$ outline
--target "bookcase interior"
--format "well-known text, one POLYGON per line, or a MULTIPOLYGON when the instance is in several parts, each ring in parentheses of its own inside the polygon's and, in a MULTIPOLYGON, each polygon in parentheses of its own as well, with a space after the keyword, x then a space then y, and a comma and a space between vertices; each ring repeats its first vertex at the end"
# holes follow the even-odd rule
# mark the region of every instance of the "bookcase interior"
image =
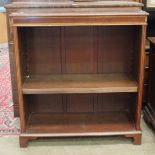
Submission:
POLYGON ((130 131, 135 129, 135 121, 136 113, 135 113, 138 88, 138 72, 137 70, 139 63, 138 55, 139 51, 140 32, 141 26, 75 26, 71 27, 18 27, 19 45, 21 53, 20 57, 22 69, 23 94, 24 98, 24 106, 26 113, 26 131, 29 133, 65 133, 99 132, 120 131, 130 131))
POLYGON ((26 125, 26 132, 31 133, 74 133, 93 132, 97 132, 128 131, 135 130, 135 123, 134 112, 135 108, 133 109, 136 105, 136 93, 119 93, 115 94, 109 93, 111 94, 70 94, 64 95, 60 94, 54 95, 49 94, 43 95, 24 95, 24 99, 27 116, 26 125))
POLYGON ((119 74, 123 74, 132 75, 135 79, 134 70, 139 62, 136 59, 135 55, 139 53, 138 46, 138 40, 140 40, 140 36, 138 30, 142 27, 134 26, 81 26, 77 27, 73 26, 74 27, 24 27, 18 28, 19 35, 20 39, 20 43, 22 59, 23 64, 27 64, 23 68, 23 75, 29 77, 39 75, 39 76, 50 75, 57 74, 55 75, 64 74, 119 74))

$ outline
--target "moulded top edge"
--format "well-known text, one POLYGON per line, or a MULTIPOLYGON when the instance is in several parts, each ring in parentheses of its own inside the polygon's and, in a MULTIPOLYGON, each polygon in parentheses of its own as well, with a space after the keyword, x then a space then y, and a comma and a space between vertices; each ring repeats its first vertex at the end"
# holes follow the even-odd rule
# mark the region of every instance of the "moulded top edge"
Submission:
POLYGON ((51 17, 58 16, 56 17, 62 16, 60 17, 75 16, 147 16, 148 14, 148 13, 139 9, 130 9, 132 8, 124 9, 123 8, 116 10, 118 9, 97 8, 99 9, 91 8, 72 8, 64 9, 66 8, 57 9, 59 8, 56 8, 52 9, 41 9, 43 10, 35 9, 24 9, 11 13, 10 16, 15 17, 26 17, 24 16, 30 17, 34 17, 32 16, 39 17, 43 16, 47 17, 51 17))
POLYGON ((141 7, 144 5, 141 3, 136 1, 126 0, 105 0, 87 1, 82 1, 82 2, 70 0, 61 1, 57 0, 58 1, 40 2, 42 1, 38 2, 33 1, 29 2, 14 2, 9 4, 4 7, 9 8, 41 8, 84 8, 93 7, 98 8, 115 7, 141 7))

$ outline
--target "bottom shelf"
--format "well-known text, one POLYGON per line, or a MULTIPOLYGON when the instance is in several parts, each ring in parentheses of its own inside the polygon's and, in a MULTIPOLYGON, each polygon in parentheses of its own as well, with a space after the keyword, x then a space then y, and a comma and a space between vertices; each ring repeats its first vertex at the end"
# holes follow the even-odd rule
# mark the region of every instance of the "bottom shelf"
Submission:
POLYGON ((135 129, 134 121, 131 118, 130 113, 125 111, 121 111, 117 112, 111 111, 112 112, 94 113, 82 113, 84 114, 78 113, 57 114, 40 114, 42 113, 36 114, 31 114, 27 126, 26 133, 50 133, 54 135, 55 134, 63 134, 68 136, 70 134, 74 134, 74 135, 82 133, 86 133, 89 135, 96 135, 93 133, 109 132, 134 131, 135 129))

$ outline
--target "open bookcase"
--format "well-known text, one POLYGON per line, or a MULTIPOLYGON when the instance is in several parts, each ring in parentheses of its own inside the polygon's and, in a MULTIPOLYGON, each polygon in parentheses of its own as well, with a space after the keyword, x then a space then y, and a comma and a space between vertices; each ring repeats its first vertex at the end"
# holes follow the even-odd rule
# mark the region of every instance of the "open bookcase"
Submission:
POLYGON ((142 92, 144 68, 144 52, 146 24, 147 13, 143 12, 138 6, 124 9, 102 8, 69 8, 65 9, 61 8, 43 9, 39 11, 36 9, 24 9, 16 11, 10 14, 10 23, 12 27, 15 59, 16 64, 18 96, 20 112, 21 126, 21 130, 20 141, 21 147, 26 147, 28 141, 41 137, 60 137, 93 136, 114 136, 116 135, 134 138, 134 144, 141 144, 140 118, 142 97, 142 92))

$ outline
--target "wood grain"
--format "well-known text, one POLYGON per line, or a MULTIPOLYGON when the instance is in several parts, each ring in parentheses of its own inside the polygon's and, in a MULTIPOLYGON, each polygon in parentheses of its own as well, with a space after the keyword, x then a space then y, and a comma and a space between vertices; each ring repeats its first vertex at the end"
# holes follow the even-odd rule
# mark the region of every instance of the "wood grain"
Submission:
POLYGON ((42 8, 75 8, 88 7, 101 8, 120 7, 137 7, 141 8, 143 5, 143 4, 138 2, 138 0, 130 0, 126 1, 120 0, 102 1, 100 0, 92 2, 87 2, 86 0, 83 2, 78 2, 75 0, 71 0, 57 1, 53 0, 49 1, 40 1, 36 0, 32 1, 32 0, 30 1, 22 1, 22 4, 20 1, 16 1, 10 4, 6 5, 7 8, 37 8, 35 7, 42 8))
POLYGON ((18 96, 20 108, 20 112, 22 133, 20 137, 20 141, 21 147, 26 147, 29 140, 39 137, 94 136, 99 136, 122 135, 134 138, 134 144, 141 144, 140 118, 143 87, 144 75, 144 58, 145 39, 147 20, 147 13, 141 10, 142 4, 140 4, 141 0, 129 1, 108 1, 86 2, 75 2, 67 0, 62 2, 54 1, 50 0, 43 3, 39 0, 36 4, 32 1, 25 1, 22 3, 17 0, 7 6, 7 10, 16 9, 10 14, 10 25, 13 29, 14 39, 14 50, 16 62, 18 96))
POLYGON ((137 103, 136 118, 137 116, 136 121, 136 129, 139 130, 140 128, 140 120, 141 116, 142 100, 143 91, 144 75, 145 59, 145 44, 146 38, 145 40, 146 36, 146 26, 142 26, 141 31, 140 49, 139 64, 139 77, 138 92, 137 103))
POLYGON ((79 94, 35 94, 28 94, 24 95, 24 99, 25 105, 29 106, 29 113, 76 113, 93 112, 95 113, 109 111, 127 111, 131 112, 131 108, 136 102, 136 93, 113 93, 93 94, 83 94, 79 93, 79 94))
POLYGON ((22 86, 22 79, 21 64, 20 56, 21 54, 19 50, 19 41, 17 28, 14 27, 13 30, 13 35, 14 33, 13 37, 14 45, 14 50, 15 60, 16 68, 17 82, 18 80, 17 86, 18 96, 19 94, 18 99, 19 104, 20 102, 19 106, 20 116, 21 132, 24 132, 25 130, 25 120, 26 120, 25 116, 25 112, 23 99, 22 86))
POLYGON ((93 132, 105 132, 124 131, 130 131, 135 129, 134 124, 127 112, 104 112, 106 113, 90 114, 51 114, 32 114, 27 125, 27 128, 26 132, 29 133, 65 133, 71 133, 69 134, 76 133, 83 133, 88 132, 86 133, 93 132))
POLYGON ((93 75, 89 74, 77 75, 72 74, 70 75, 55 75, 49 76, 43 77, 45 76, 37 76, 31 77, 26 79, 23 85, 23 93, 26 94, 45 94, 49 93, 53 94, 62 93, 105 93, 124 92, 137 92, 137 82, 131 77, 129 77, 124 74, 103 74, 93 75))
POLYGON ((145 12, 138 9, 126 9, 128 10, 120 9, 119 10, 113 9, 108 9, 110 10, 104 9, 84 8, 79 8, 81 9, 75 8, 70 8, 66 9, 60 8, 62 9, 44 9, 40 10, 34 9, 27 9, 20 11, 15 12, 9 15, 13 18, 13 23, 11 23, 15 26, 66 26, 91 25, 146 25, 147 18, 146 17, 148 14, 145 12))

